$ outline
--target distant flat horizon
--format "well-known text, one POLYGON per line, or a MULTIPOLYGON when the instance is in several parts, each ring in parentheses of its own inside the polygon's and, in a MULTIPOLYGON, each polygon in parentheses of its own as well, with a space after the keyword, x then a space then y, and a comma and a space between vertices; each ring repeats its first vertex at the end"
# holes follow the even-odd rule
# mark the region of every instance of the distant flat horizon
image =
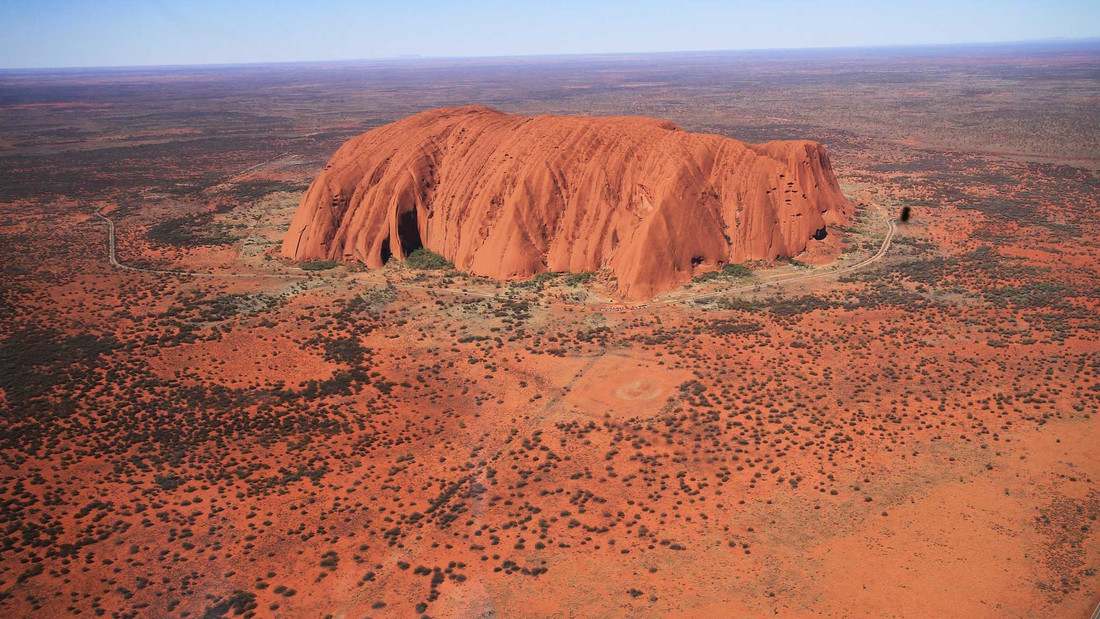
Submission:
POLYGON ((43 0, 0 3, 0 67, 18 69, 231 65, 397 59, 412 56, 441 59, 690 52, 720 50, 741 51, 943 45, 1100 38, 1100 4, 1092 0, 925 0, 919 3, 884 0, 847 0, 825 3, 814 0, 677 0, 530 0, 519 4, 497 0, 424 0, 418 3, 340 0, 134 0, 43 0))
POLYGON ((547 60, 577 58, 630 58, 656 56, 697 56, 739 54, 781 54, 805 52, 861 52, 978 50, 984 48, 1002 48, 1006 50, 1016 47, 1096 46, 1100 50, 1100 36, 1075 38, 1061 37, 1038 39, 995 41, 974 41, 950 43, 815 46, 799 47, 706 49, 606 52, 543 53, 463 56, 435 56, 412 54, 378 57, 236 62, 216 62, 160 64, 84 65, 8 67, 0 65, 0 72, 11 73, 138 70, 177 69, 204 69, 291 66, 296 65, 339 65, 343 64, 455 62, 474 61, 547 60))

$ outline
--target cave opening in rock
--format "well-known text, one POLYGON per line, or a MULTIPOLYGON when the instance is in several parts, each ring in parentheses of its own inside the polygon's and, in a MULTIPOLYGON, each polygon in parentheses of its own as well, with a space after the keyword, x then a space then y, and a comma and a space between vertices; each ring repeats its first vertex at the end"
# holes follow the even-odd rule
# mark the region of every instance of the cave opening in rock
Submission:
POLYGON ((813 239, 818 241, 823 240, 827 237, 827 230, 825 226, 824 225, 813 234, 813 239))
POLYGON ((390 248, 390 241, 388 236, 382 243, 381 248, 380 255, 382 263, 386 265, 392 256, 392 252, 390 248))
POLYGON ((398 221, 398 233, 401 250, 406 257, 417 249, 422 248, 423 244, 419 231, 417 210, 414 208, 400 215, 398 221))

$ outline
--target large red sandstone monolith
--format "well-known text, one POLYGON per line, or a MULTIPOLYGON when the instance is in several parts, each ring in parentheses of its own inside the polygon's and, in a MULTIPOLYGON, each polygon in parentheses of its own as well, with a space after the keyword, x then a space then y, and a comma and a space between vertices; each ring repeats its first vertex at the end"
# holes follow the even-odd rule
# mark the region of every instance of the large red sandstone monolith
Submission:
POLYGON ((609 269, 625 299, 645 299, 689 281, 693 275, 729 263, 794 256, 825 235, 827 224, 844 223, 850 206, 840 191, 823 146, 811 141, 785 141, 754 145, 716 135, 689 133, 669 122, 641 117, 517 116, 478 106, 430 110, 362 134, 342 146, 307 191, 284 240, 283 255, 299 260, 313 259, 358 260, 375 269, 391 258, 403 259, 421 245, 445 257, 463 271, 495 278, 520 278, 546 271, 582 272, 609 269))

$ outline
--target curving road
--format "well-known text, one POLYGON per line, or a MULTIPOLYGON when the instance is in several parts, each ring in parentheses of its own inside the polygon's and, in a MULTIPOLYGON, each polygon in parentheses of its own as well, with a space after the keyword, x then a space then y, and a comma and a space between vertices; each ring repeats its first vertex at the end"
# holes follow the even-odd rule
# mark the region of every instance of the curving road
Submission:
POLYGON ((183 276, 243 278, 250 279, 263 278, 286 279, 305 279, 311 276, 307 274, 235 273, 206 273, 202 272, 154 269, 128 265, 118 261, 116 250, 117 245, 115 225, 113 221, 104 215, 98 209, 92 214, 107 223, 109 232, 108 239, 108 259, 111 266, 123 270, 147 273, 183 276))
MULTIPOLYGON (((875 254, 857 263, 840 268, 815 270, 809 273, 783 274, 755 278, 752 283, 712 292, 700 292, 663 299, 656 299, 645 305, 674 305, 703 298, 756 289, 762 286, 778 286, 789 283, 822 279, 862 269, 880 260, 886 255, 897 229, 896 220, 888 217, 884 209, 875 205, 888 227, 882 244, 875 254)), ((230 273, 216 273, 144 268, 121 263, 117 258, 116 224, 97 209, 92 214, 108 225, 108 261, 112 267, 133 272, 180 276, 258 279, 301 280, 325 276, 314 274, 230 273)), ((494 293, 452 288, 439 288, 400 283, 394 285, 401 288, 448 294, 463 295, 489 299, 498 297, 500 293, 494 293)))
POLYGON ((673 298, 657 300, 654 303, 675 304, 703 298, 720 296, 729 293, 751 290, 761 286, 778 286, 783 284, 820 279, 851 272, 864 268, 880 260, 886 255, 897 229, 897 220, 888 217, 884 209, 876 205, 877 209, 888 227, 887 232, 882 244, 875 254, 857 263, 836 269, 820 269, 809 273, 787 274, 782 274, 757 278, 752 283, 712 292, 702 292, 677 296, 673 298))

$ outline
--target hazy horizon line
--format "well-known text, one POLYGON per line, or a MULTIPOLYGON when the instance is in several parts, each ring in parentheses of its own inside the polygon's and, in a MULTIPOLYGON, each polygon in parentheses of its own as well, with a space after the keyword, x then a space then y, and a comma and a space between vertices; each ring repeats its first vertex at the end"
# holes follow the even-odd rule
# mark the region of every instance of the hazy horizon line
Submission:
POLYGON ((100 65, 59 65, 0 67, 0 72, 148 69, 222 68, 299 65, 303 64, 325 64, 391 62, 450 61, 532 59, 547 58, 645 56, 691 54, 713 54, 759 52, 842 51, 939 48, 959 48, 1004 45, 1051 44, 1063 43, 1076 44, 1100 43, 1100 36, 1084 37, 1052 37, 1036 39, 999 40, 944 43, 907 43, 880 45, 831 45, 796 47, 775 47, 631 51, 615 52, 590 52, 496 55, 438 56, 411 54, 371 57, 204 63, 100 65))

